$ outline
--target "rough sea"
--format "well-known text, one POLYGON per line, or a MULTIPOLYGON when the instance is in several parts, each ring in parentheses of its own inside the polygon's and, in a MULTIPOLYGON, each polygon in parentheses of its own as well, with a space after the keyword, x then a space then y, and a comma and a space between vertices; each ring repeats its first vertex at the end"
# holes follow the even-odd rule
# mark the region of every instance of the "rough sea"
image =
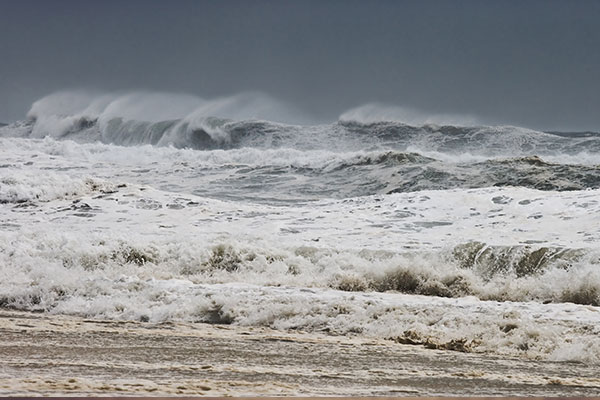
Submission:
POLYGON ((0 308, 110 320, 201 322, 383 339, 441 349, 541 360, 600 364, 600 133, 541 132, 514 126, 399 121, 359 109, 346 112, 335 122, 315 125, 292 121, 284 107, 258 95, 241 95, 209 101, 190 96, 143 93, 91 96, 77 91, 51 95, 34 103, 26 119, 0 127, 0 308))

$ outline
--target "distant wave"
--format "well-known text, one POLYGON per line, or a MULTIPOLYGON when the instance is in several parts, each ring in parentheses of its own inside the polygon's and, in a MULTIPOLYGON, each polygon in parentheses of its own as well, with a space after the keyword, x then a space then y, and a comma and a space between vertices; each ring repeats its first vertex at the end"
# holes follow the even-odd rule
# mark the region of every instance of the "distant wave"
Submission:
POLYGON ((486 126, 477 124, 474 118, 448 115, 413 115, 403 109, 388 107, 383 109, 368 105, 344 113, 337 122, 323 125, 307 125, 308 118, 280 102, 260 93, 247 93, 210 100, 191 96, 141 92, 113 95, 92 95, 81 92, 63 92, 48 96, 35 102, 28 114, 28 119, 0 128, 0 136, 11 136, 35 138, 49 137, 85 142, 98 142, 129 146, 134 146, 147 144, 204 150, 244 148, 290 148, 303 150, 364 151, 382 150, 432 152, 455 155, 470 155, 486 157, 517 157, 538 156, 549 157, 584 154, 600 154, 600 134, 591 132, 581 133, 547 133, 514 126, 486 126))
POLYGON ((128 146, 149 144, 201 150, 232 149, 245 147, 266 148, 294 148, 302 150, 358 151, 372 149, 384 149, 425 151, 456 155, 467 154, 484 157, 559 156, 600 153, 600 135, 592 133, 586 135, 545 133, 516 127, 483 127, 429 126, 415 127, 402 124, 385 122, 366 124, 344 122, 328 125, 298 126, 259 120, 248 120, 238 121, 206 116, 200 121, 190 122, 184 119, 154 122, 125 119, 121 117, 104 120, 82 116, 61 118, 55 117, 39 121, 35 118, 0 128, 0 136, 40 138, 49 136, 58 139, 67 139, 79 142, 99 142, 128 146), (53 130, 46 127, 53 120, 53 130))

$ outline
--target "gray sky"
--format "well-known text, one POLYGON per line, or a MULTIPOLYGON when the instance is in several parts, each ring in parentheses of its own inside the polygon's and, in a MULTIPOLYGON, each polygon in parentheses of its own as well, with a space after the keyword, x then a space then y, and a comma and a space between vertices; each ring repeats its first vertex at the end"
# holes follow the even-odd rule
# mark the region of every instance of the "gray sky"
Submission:
POLYGON ((600 1, 458 1, 341 1, 233 0, 229 1, 75 0, 0 0, 0 122, 21 119, 35 99, 60 89, 87 88, 105 91, 139 89, 192 93, 207 98, 254 89, 291 102, 322 120, 334 120, 344 110, 374 101, 419 109, 425 112, 471 114, 491 123, 507 123, 545 129, 600 130, 600 1))

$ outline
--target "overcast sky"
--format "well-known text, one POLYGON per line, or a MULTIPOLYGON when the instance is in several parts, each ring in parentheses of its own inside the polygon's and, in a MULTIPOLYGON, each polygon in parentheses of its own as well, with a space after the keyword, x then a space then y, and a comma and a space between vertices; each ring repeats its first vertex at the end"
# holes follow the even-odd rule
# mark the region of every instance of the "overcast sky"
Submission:
POLYGON ((105 91, 139 89, 192 93, 207 98, 254 89, 291 102, 322 120, 335 120, 344 110, 374 101, 419 109, 425 112, 471 114, 485 121, 545 129, 600 130, 600 1, 383 1, 338 1, 234 0, 228 1, 72 0, 0 0, 0 122, 21 119, 35 99, 60 89, 87 88, 105 91))

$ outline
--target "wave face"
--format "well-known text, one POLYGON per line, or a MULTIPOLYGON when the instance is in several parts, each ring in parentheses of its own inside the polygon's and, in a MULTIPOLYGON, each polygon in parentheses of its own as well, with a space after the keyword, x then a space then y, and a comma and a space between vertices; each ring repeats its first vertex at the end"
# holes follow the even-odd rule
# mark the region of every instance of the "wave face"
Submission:
POLYGON ((81 141, 98 141, 123 145, 139 145, 143 144, 170 145, 200 149, 219 147, 233 141, 239 141, 240 129, 234 125, 229 127, 228 122, 251 120, 286 121, 299 122, 305 119, 299 112, 261 93, 244 93, 227 97, 208 100, 189 95, 139 92, 118 94, 93 94, 75 91, 55 93, 35 102, 28 113, 28 121, 20 126, 25 129, 19 133, 30 137, 39 138, 45 137, 66 138, 81 141))
POLYGON ((90 94, 83 92, 63 92, 44 98, 33 104, 26 120, 0 127, 0 307, 98 318, 231 324, 376 337, 445 350, 480 352, 528 358, 600 364, 600 169, 600 133, 541 132, 513 126, 486 126, 470 116, 424 114, 391 106, 367 105, 344 113, 333 123, 316 125, 296 110, 263 94, 249 93, 216 99, 157 93, 90 94))

